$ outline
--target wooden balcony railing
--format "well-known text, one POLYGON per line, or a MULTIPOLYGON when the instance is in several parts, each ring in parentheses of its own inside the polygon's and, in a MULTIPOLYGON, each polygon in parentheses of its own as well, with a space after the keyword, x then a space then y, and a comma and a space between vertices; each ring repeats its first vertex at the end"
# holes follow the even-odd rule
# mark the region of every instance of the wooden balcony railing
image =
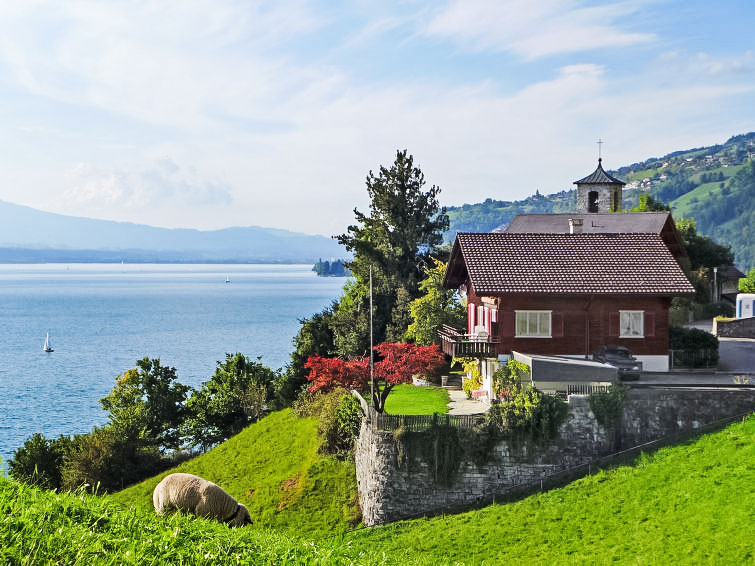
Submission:
POLYGON ((482 339, 476 335, 462 334, 456 329, 448 325, 444 325, 437 331, 441 340, 441 346, 444 353, 453 357, 497 357, 498 353, 498 342, 489 338, 482 339))

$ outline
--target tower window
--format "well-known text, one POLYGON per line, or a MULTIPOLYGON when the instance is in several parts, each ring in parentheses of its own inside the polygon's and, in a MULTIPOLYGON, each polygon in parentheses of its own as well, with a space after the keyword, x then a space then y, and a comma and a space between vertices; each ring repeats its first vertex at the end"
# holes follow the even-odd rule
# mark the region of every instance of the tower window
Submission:
POLYGON ((588 194, 588 212, 593 213, 598 213, 599 193, 596 191, 590 191, 588 194))

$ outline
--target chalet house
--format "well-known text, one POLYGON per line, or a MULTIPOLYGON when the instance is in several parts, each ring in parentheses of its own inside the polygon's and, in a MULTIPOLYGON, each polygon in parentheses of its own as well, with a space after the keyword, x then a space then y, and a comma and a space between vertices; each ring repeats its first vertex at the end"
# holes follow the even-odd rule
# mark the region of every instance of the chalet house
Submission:
POLYGON ((622 182, 606 174, 599 161, 598 170, 578 182, 578 213, 518 215, 503 233, 459 233, 453 247, 444 282, 446 288, 459 289, 468 298, 468 316, 466 332, 455 332, 447 327, 441 334, 444 352, 458 356, 473 355, 483 359, 482 367, 487 389, 498 361, 509 357, 514 352, 588 359, 599 346, 616 345, 625 346, 642 362, 645 371, 668 371, 669 309, 673 297, 695 293, 678 262, 686 253, 669 213, 620 213, 622 182))

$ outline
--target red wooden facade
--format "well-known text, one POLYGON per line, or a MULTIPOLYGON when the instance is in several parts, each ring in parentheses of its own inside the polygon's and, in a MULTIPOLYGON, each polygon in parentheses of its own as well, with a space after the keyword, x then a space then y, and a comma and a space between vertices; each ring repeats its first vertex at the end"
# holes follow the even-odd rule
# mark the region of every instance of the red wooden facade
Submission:
POLYGON ((475 335, 475 328, 480 326, 478 316, 481 308, 488 311, 487 319, 491 321, 488 332, 491 342, 497 342, 497 354, 510 354, 515 351, 546 355, 590 355, 600 346, 616 345, 625 346, 635 355, 664 355, 668 354, 669 316, 670 298, 653 296, 594 296, 586 297, 523 295, 513 295, 481 298, 476 296, 469 284, 468 304, 470 312, 475 312, 475 319, 469 318, 467 332, 471 335, 475 335), (551 333, 550 337, 524 338, 516 336, 515 319, 516 311, 551 311, 551 333), (626 338, 620 336, 620 311, 643 311, 643 336, 626 338))

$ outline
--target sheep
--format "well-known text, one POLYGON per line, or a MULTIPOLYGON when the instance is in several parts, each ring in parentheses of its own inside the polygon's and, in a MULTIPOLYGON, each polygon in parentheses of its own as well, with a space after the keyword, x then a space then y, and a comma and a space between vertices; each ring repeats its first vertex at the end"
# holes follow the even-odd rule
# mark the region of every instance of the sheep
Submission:
POLYGON ((153 493, 153 502, 156 512, 161 515, 176 510, 192 513, 201 517, 217 520, 233 526, 242 526, 253 523, 247 508, 236 500, 216 484, 195 475, 184 473, 172 473, 164 478, 156 487, 153 493))

